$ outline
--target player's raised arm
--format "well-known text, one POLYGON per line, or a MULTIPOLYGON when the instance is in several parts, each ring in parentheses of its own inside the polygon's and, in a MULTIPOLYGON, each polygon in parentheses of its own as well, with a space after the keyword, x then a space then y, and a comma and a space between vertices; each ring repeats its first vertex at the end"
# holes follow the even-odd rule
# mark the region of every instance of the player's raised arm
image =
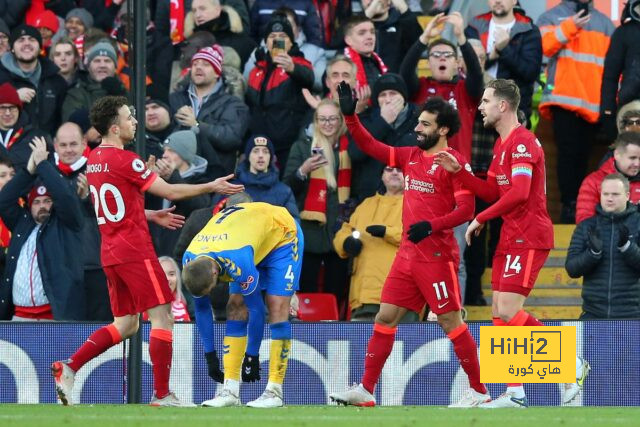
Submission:
POLYGON ((147 191, 157 196, 173 201, 197 196, 201 194, 210 193, 215 193, 227 195, 235 194, 244 190, 244 186, 240 184, 235 184, 228 182, 235 176, 233 174, 219 178, 213 181, 201 184, 169 184, 160 177, 156 178, 147 191))
POLYGON ((357 100, 353 95, 352 89, 350 85, 343 80, 338 86, 337 89, 341 111, 345 117, 345 122, 354 140, 360 149, 367 154, 385 164, 390 164, 392 147, 389 146, 375 139, 361 124, 355 112, 356 108, 357 100))

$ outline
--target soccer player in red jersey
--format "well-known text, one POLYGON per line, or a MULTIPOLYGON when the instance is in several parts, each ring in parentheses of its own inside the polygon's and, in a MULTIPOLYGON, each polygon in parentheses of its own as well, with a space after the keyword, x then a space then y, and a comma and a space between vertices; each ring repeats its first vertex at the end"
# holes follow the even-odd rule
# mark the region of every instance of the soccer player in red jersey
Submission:
MULTIPOLYGON (((144 208, 144 192, 148 191, 157 196, 171 200, 193 197, 205 193, 232 194, 243 190, 243 186, 228 183, 232 175, 199 185, 169 184, 149 169, 135 153, 123 149, 134 140, 137 121, 125 97, 106 96, 98 100, 91 109, 91 123, 102 137, 102 143, 89 154, 86 173, 102 239, 101 260, 107 277, 114 322, 95 331, 67 361, 55 361, 51 367, 59 399, 66 405, 73 404, 72 391, 75 373, 87 362, 133 334, 138 330, 139 313, 146 311, 151 322, 149 352, 153 367, 154 393, 150 404, 156 406, 191 406, 181 402, 168 388, 172 354, 172 334, 173 320, 170 309, 173 296, 152 244, 144 208)), ((171 226, 171 216, 165 225, 171 226)))
MULTIPOLYGON (((487 221, 502 216, 503 224, 492 267, 492 312, 494 325, 505 326, 543 326, 541 322, 523 309, 524 302, 534 286, 537 276, 554 244, 553 239, 553 226, 547 210, 545 161, 543 149, 536 136, 518 122, 517 113, 520 100, 519 88, 513 80, 495 79, 486 86, 479 108, 485 127, 494 127, 500 135, 494 146, 494 156, 488 172, 488 180, 478 179, 462 167, 459 160, 444 151, 437 154, 435 162, 459 177, 467 188, 492 205, 477 215, 468 228, 465 236, 467 243, 471 244, 471 236, 478 233, 487 221)), ((498 398, 480 406, 489 408, 512 407, 526 408, 528 404, 522 384, 507 384, 507 391, 498 398)), ((562 402, 567 403, 577 396, 590 369, 587 361, 577 357, 576 383, 566 384, 562 402)))
POLYGON ((426 302, 438 318, 438 322, 453 344, 454 350, 468 378, 472 389, 454 407, 472 407, 491 399, 480 379, 476 343, 461 317, 461 303, 457 278, 459 259, 458 247, 452 228, 472 218, 474 210, 474 198, 470 191, 464 189, 455 176, 433 162, 434 154, 445 149, 461 163, 470 167, 458 152, 448 147, 447 138, 457 132, 460 126, 458 114, 454 107, 440 97, 429 98, 423 107, 416 127, 417 147, 391 147, 376 140, 363 128, 354 112, 356 103, 349 85, 343 81, 338 88, 340 105, 350 132, 360 149, 388 166, 401 168, 405 178, 402 221, 404 230, 399 250, 383 287, 380 309, 375 319, 373 334, 369 341, 364 364, 365 370, 361 383, 343 392, 330 394, 330 399, 344 405, 375 406, 373 392, 384 365, 391 352, 398 323, 408 310, 419 312, 426 302))

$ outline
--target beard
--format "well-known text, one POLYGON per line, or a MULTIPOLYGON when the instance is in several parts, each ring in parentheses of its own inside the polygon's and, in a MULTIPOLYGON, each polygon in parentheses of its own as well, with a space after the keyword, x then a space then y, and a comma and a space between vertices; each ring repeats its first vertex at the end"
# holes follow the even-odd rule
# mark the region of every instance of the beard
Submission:
POLYGON ((508 12, 503 8, 504 9, 492 10, 492 13, 494 17, 500 18, 504 17, 508 15, 508 12))
POLYGON ((417 140, 417 144, 419 148, 423 150, 427 150, 435 146, 438 142, 440 138, 440 137, 437 133, 433 133, 429 134, 420 133, 418 134, 424 137, 424 139, 422 140, 417 140))
POLYGON ((50 216, 50 211, 46 210, 39 210, 36 216, 37 220, 38 223, 42 224, 47 221, 50 216))

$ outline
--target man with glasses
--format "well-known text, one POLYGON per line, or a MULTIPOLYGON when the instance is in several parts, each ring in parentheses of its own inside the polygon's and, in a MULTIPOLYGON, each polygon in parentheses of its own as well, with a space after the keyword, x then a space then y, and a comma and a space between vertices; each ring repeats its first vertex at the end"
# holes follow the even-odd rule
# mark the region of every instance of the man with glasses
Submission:
POLYGON ((427 98, 436 95, 442 97, 450 103, 458 110, 461 123, 461 130, 455 135, 450 137, 448 141, 449 146, 457 150, 467 159, 471 159, 472 131, 473 123, 483 88, 483 73, 477 56, 464 34, 464 20, 459 12, 455 12, 450 15, 439 14, 430 21, 418 39, 407 53, 401 67, 400 73, 407 85, 408 93, 412 95, 410 101, 418 105, 422 104, 427 98), (430 77, 418 77, 416 71, 417 65, 422 53, 427 48, 430 77), (442 38, 429 42, 434 38, 440 35, 445 24, 452 24, 457 44, 442 38), (467 69, 466 77, 458 73, 458 48, 461 53, 467 69))
MULTIPOLYGON (((596 207, 600 200, 601 183, 606 176, 613 173, 621 173, 630 183, 630 202, 634 204, 640 203, 640 131, 622 131, 614 143, 613 156, 603 163, 600 168, 587 176, 582 183, 578 193, 576 209, 576 224, 596 214, 596 207)), ((629 123, 638 123, 634 126, 637 130, 640 125, 640 111, 637 116, 628 119, 629 123)))
POLYGON ((30 123, 27 115, 23 111, 23 104, 16 89, 9 83, 3 83, 0 87, 0 154, 9 158, 16 170, 25 167, 32 151, 29 144, 35 137, 43 137, 50 146, 49 136, 45 133, 37 129, 30 123))

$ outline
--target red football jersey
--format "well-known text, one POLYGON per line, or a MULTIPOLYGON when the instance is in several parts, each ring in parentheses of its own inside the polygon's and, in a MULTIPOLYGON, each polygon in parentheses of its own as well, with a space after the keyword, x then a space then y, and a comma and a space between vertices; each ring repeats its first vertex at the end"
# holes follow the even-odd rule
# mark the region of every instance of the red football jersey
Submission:
POLYGON ((144 193, 152 184, 158 175, 148 169, 145 164, 135 153, 108 145, 100 145, 91 152, 88 158, 86 173, 101 235, 101 257, 103 266, 125 263, 140 260, 157 258, 151 239, 144 209, 144 193))
MULTIPOLYGON (((474 212, 474 196, 462 183, 456 175, 447 172, 433 162, 434 156, 428 155, 418 147, 391 147, 373 138, 362 126, 356 116, 346 116, 346 122, 350 132, 361 150, 389 166, 402 168, 405 185, 403 199, 403 237, 399 250, 409 252, 409 256, 418 255, 424 260, 438 262, 459 261, 459 250, 453 234, 453 228, 471 219, 474 212), (431 222, 433 232, 430 236, 415 244, 407 239, 407 232, 410 226, 421 221, 431 222)), ((452 148, 447 148, 467 170, 472 170, 462 155, 452 148)))
POLYGON ((527 175, 531 174, 531 184, 529 196, 525 203, 521 204, 514 209, 502 215, 503 221, 498 248, 504 250, 513 248, 550 249, 554 248, 553 226, 547 210, 545 156, 542 147, 535 135, 523 126, 519 126, 511 132, 505 141, 498 138, 494 147, 494 157, 488 171, 489 179, 496 179, 500 198, 512 188, 512 173, 519 173, 527 175), (528 166, 530 168, 518 168, 518 165, 528 166))

